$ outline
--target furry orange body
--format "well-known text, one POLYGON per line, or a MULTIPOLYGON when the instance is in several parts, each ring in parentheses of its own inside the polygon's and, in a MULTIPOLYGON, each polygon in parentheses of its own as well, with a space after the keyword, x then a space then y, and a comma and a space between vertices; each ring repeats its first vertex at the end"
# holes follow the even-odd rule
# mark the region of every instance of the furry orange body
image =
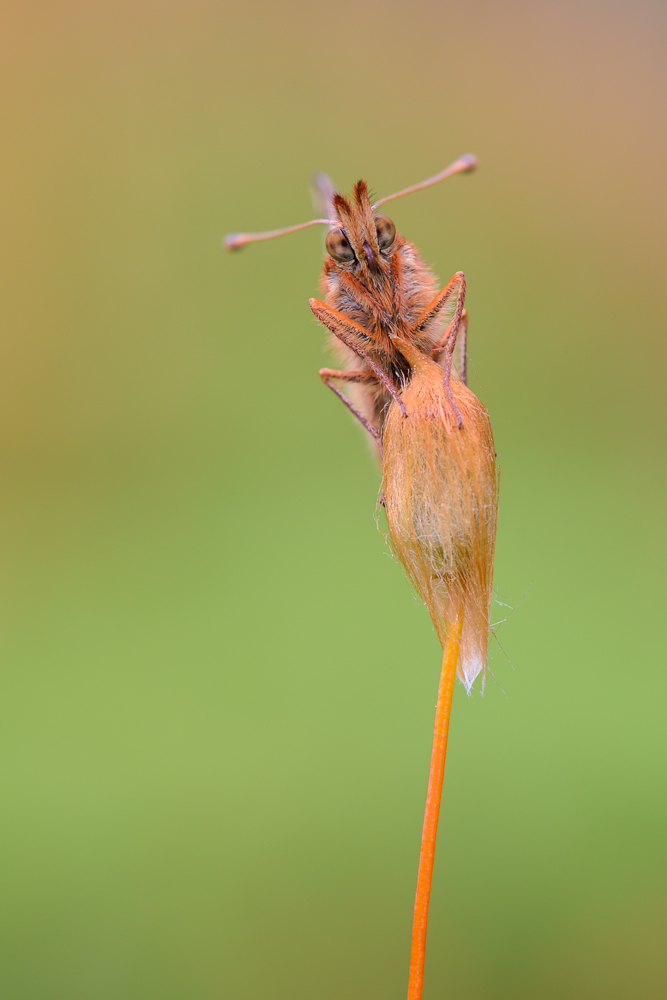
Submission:
POLYGON ((447 368, 447 342, 450 337, 455 340, 461 322, 465 328, 463 305, 466 281, 459 272, 438 296, 436 278, 422 260, 414 245, 396 233, 390 220, 374 213, 365 182, 361 181, 355 186, 353 201, 335 193, 331 200, 331 208, 337 217, 339 232, 324 263, 321 279, 324 301, 311 300, 312 311, 332 332, 332 346, 345 366, 343 370, 323 369, 320 374, 333 389, 332 381, 345 382, 352 409, 380 443, 388 405, 410 378, 410 365, 400 347, 400 340, 406 341, 447 368), (385 232, 387 222, 391 227, 390 233, 385 232))
MULTIPOLYGON (((373 215, 365 184, 356 185, 354 204, 339 196, 334 199, 334 207, 351 246, 361 247, 363 252, 352 263, 338 262, 328 255, 323 267, 321 283, 326 305, 353 320, 370 334, 364 348, 399 389, 409 376, 410 365, 394 342, 397 337, 411 339, 420 351, 429 355, 441 336, 445 317, 436 315, 417 332, 411 333, 415 323, 438 291, 435 277, 421 259, 414 245, 399 235, 385 252, 377 244, 373 215), (371 260, 363 249, 364 243, 371 248, 371 260)), ((366 385, 352 383, 350 394, 360 411, 381 430, 390 394, 381 383, 366 385)), ((331 345, 348 371, 369 371, 368 364, 333 334, 331 345)))

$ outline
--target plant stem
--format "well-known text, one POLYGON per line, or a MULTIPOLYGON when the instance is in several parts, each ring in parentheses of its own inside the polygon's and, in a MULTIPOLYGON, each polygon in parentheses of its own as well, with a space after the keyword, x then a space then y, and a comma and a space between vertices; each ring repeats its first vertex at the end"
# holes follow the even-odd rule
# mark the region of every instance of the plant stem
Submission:
POLYGON ((463 615, 459 612, 448 629, 445 642, 435 715, 434 731, 416 889, 412 935, 408 993, 408 1000, 421 1000, 422 993, 428 913, 438 821, 446 754, 450 715, 462 627, 463 615))

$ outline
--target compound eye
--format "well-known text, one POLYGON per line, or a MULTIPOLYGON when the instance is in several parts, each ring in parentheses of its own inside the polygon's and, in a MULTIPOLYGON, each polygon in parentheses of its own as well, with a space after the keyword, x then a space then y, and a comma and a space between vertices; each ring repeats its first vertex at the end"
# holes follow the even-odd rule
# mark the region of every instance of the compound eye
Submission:
POLYGON ((394 224, 390 218, 382 214, 378 214, 374 216, 376 224, 378 243, 381 250, 387 250, 394 243, 396 236, 396 229, 394 224))
POLYGON ((334 229, 329 231, 326 237, 325 242, 326 251, 335 260, 342 263, 348 263, 354 260, 355 256, 352 248, 343 230, 341 229, 334 229))

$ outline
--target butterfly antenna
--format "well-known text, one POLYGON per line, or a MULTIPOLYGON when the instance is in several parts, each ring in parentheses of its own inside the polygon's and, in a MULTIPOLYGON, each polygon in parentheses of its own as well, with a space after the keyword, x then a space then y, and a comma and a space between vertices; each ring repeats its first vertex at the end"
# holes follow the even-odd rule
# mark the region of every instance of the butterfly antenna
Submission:
POLYGON ((303 223, 271 231, 252 233, 229 233, 223 239, 223 245, 226 249, 233 250, 239 249, 247 244, 251 242, 265 240, 277 237, 315 225, 340 226, 338 221, 326 219, 315 219, 303 223))
POLYGON ((479 166, 479 160, 474 154, 464 154, 443 170, 437 174, 423 181, 380 199, 371 206, 373 210, 387 201, 395 199, 432 185, 454 174, 469 172, 475 169, 479 166))

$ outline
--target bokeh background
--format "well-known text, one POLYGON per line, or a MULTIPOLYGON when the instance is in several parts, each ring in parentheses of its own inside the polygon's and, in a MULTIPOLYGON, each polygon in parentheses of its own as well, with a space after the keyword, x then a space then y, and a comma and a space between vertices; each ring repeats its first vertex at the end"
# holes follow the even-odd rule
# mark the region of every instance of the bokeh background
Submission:
POLYGON ((667 740, 664 648, 666 12, 653 0, 364 3, 113 0, 48 2, 7 3, 1 41, 5 115, 2 163, 4 317, 0 366, 2 470, 2 949, 0 992, 9 1000, 399 999, 405 992, 413 894, 439 661, 437 639, 373 522, 379 477, 361 432, 317 377, 325 341, 306 304, 316 289, 324 235, 316 229, 230 255, 219 247, 225 231, 273 228, 312 217, 308 179, 326 169, 344 191, 361 175, 380 196, 430 175, 467 150, 481 157, 481 170, 396 203, 389 213, 444 281, 458 268, 468 275, 474 384, 491 411, 502 473, 496 578, 498 635, 484 698, 456 693, 430 928, 425 1000, 615 1000, 665 997, 667 974, 667 740))

